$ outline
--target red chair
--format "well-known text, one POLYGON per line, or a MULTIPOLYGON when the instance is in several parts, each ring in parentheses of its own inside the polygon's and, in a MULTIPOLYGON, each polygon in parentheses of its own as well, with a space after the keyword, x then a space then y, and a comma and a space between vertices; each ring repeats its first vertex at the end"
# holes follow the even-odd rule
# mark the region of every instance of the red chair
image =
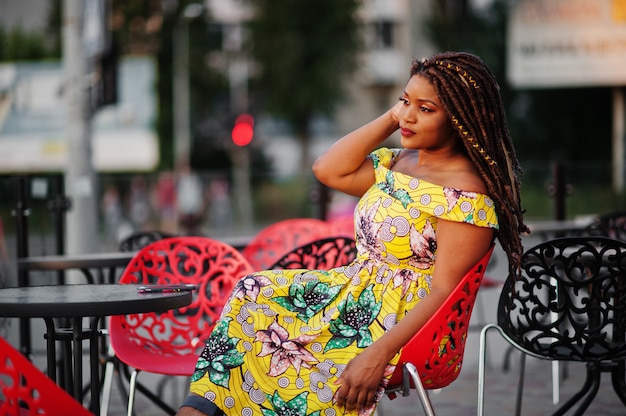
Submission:
POLYGON ((29 360, 4 339, 0 337, 0 415, 17 415, 22 416, 31 415, 64 416, 68 415, 79 416, 94 415, 32 364, 29 360))
POLYGON ((295 218, 280 221, 266 227, 257 233, 242 251, 243 256, 245 257, 255 270, 264 270, 268 269, 285 254, 298 247, 318 239, 324 238, 329 236, 326 222, 318 219, 310 218, 295 218))
POLYGON ((137 382, 137 378, 140 371, 172 376, 192 376, 197 358, 234 287, 241 277, 254 271, 237 249, 222 242, 203 237, 186 236, 161 239, 146 246, 137 253, 123 272, 119 284, 165 284, 176 283, 197 285, 193 302, 189 306, 169 312, 115 316, 111 317, 109 327, 110 339, 115 355, 123 364, 134 369, 129 377, 128 415, 132 414, 136 387, 161 408, 171 413, 176 412, 159 397, 137 382))
POLYGON ((334 218, 326 221, 327 225, 327 234, 330 236, 340 236, 352 238, 355 238, 354 217, 345 215, 343 216, 334 218))
POLYGON ((399 361, 386 389, 386 393, 393 399, 398 391, 404 396, 408 396, 412 387, 416 389, 423 408, 428 415, 434 416, 434 412, 426 390, 439 389, 447 386, 455 380, 460 373, 471 314, 482 279, 493 250, 493 245, 482 259, 472 268, 466 274, 439 309, 409 341, 402 349, 399 361))
POLYGON ((355 259, 356 255, 356 251, 355 240, 345 237, 332 237, 314 241, 299 247, 286 254, 269 268, 272 269, 296 269, 327 270, 337 267, 347 265, 355 259))

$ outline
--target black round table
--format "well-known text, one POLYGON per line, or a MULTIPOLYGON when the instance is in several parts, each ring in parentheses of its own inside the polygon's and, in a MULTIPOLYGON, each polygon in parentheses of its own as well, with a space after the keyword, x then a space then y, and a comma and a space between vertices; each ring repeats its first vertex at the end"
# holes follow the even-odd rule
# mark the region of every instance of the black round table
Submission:
POLYGON ((91 411, 98 415, 100 406, 99 397, 100 391, 99 370, 98 325, 100 318, 107 316, 163 311, 180 308, 189 305, 192 300, 192 291, 139 293, 137 289, 139 285, 119 284, 81 284, 73 285, 38 286, 0 289, 0 316, 5 317, 32 318, 43 318, 46 324, 47 338, 47 354, 48 376, 56 382, 56 369, 55 328, 54 318, 70 318, 73 337, 73 359, 74 379, 71 394, 82 403, 82 349, 81 344, 85 334, 88 334, 90 349, 91 387, 91 411), (83 329, 83 318, 91 318, 88 329, 83 329))

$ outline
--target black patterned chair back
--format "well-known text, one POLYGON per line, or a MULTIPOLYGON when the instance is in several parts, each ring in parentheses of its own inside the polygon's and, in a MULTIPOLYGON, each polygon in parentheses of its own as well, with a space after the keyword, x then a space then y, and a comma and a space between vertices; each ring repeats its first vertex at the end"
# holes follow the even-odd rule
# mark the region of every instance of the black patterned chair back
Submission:
POLYGON ((154 230, 152 231, 141 231, 135 232, 130 235, 122 240, 119 244, 119 250, 123 252, 130 252, 137 251, 154 242, 161 240, 161 239, 173 237, 170 233, 154 230))
POLYGON ((626 211, 614 211, 598 216, 588 229, 588 234, 603 236, 619 240, 626 241, 626 211))
POLYGON ((299 247, 286 254, 272 265, 269 269, 297 269, 326 270, 337 267, 347 265, 355 259, 356 255, 356 247, 354 239, 347 237, 331 237, 317 240, 299 247))
POLYGON ((498 322, 511 342, 527 353, 536 357, 569 361, 594 362, 626 358, 626 243, 606 237, 565 237, 544 242, 526 251, 522 258, 522 278, 509 277, 502 290, 498 308, 498 322))

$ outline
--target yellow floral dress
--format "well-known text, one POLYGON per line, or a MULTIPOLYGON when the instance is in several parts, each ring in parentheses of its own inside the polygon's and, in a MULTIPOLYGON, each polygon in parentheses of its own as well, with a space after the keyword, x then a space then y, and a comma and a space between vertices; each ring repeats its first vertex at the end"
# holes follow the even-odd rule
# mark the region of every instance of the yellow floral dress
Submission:
MULTIPOLYGON (((468 223, 483 227, 497 228, 498 224, 492 200, 486 195, 439 186, 390 170, 400 150, 383 148, 371 153, 377 181, 360 200, 355 210, 357 257, 350 265, 329 270, 275 270, 258 272, 244 277, 237 285, 199 359, 192 380, 191 391, 211 401, 227 415, 262 416, 300 415, 305 416, 329 416, 346 414, 345 409, 335 404, 334 395, 339 386, 333 384, 348 362, 392 327, 418 302, 429 293, 436 251, 436 232, 439 219, 468 223)), ((392 374, 398 359, 398 353, 389 364, 385 375, 392 374)), ((382 397, 387 378, 381 381, 378 398, 382 397)), ((374 406, 360 415, 373 414, 374 406)))

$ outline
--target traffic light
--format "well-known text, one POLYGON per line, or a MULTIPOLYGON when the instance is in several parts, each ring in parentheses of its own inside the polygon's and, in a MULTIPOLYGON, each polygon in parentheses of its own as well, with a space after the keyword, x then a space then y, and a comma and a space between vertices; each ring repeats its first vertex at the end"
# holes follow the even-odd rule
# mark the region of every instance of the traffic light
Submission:
POLYGON ((254 118, 249 114, 242 114, 237 117, 231 134, 233 143, 238 146, 244 146, 248 145, 251 141, 253 137, 254 133, 254 118))

